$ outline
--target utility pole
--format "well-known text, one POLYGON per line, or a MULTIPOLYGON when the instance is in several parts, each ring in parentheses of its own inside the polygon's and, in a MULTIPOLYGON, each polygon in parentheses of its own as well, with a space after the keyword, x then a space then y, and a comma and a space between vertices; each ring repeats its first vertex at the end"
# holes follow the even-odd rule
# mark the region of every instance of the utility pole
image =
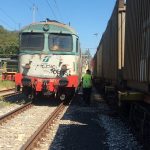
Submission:
POLYGON ((32 11, 32 22, 34 23, 35 22, 35 18, 36 12, 38 9, 35 4, 33 4, 32 11))

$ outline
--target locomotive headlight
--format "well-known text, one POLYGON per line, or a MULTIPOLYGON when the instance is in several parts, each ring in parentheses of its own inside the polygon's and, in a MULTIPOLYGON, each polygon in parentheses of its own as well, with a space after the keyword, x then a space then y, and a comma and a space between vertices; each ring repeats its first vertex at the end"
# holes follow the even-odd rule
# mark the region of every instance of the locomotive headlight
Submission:
POLYGON ((67 71, 67 66, 66 65, 62 65, 61 68, 60 73, 60 77, 63 77, 67 71))
POLYGON ((66 65, 62 65, 61 68, 62 71, 67 71, 67 66, 66 65))
POLYGON ((29 69, 30 69, 30 64, 25 64, 24 68, 29 69))
POLYGON ((32 62, 31 60, 29 63, 23 64, 21 66, 26 69, 30 69, 30 66, 32 62))

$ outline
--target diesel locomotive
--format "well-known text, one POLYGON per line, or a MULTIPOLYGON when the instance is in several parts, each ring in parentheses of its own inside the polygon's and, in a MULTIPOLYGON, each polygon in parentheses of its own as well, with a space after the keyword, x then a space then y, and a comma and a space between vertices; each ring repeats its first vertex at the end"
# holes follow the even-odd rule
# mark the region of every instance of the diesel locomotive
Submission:
POLYGON ((68 96, 72 96, 77 88, 80 81, 81 71, 81 52, 79 38, 75 30, 68 25, 52 20, 42 21, 44 22, 33 23, 23 28, 20 33, 20 39, 19 62, 19 72, 15 76, 15 80, 16 86, 18 90, 22 87, 23 93, 32 98, 36 97, 40 94, 48 96, 53 95, 58 99, 65 100, 68 96))

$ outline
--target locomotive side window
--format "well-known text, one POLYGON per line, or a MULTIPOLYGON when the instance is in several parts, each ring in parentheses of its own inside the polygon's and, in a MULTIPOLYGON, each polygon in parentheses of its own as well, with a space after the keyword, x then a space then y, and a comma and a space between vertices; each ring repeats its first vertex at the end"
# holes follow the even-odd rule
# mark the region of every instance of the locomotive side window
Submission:
POLYGON ((44 47, 44 34, 40 33, 23 33, 21 34, 20 45, 20 49, 23 50, 42 50, 44 47))
POLYGON ((73 40, 71 35, 65 34, 49 34, 48 42, 49 46, 49 49, 52 51, 71 52, 73 49, 73 40))

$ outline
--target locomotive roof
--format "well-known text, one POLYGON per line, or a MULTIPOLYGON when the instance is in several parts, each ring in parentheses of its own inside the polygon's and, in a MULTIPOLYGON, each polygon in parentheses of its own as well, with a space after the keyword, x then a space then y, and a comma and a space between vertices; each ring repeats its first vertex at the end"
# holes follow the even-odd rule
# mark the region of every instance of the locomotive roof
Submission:
POLYGON ((20 31, 23 32, 34 32, 32 31, 36 32, 40 32, 39 31, 41 32, 45 32, 43 29, 44 25, 48 25, 50 30, 46 32, 57 32, 59 31, 59 33, 62 32, 62 33, 66 33, 77 34, 75 30, 71 27, 65 24, 55 21, 49 21, 47 22, 41 22, 33 23, 25 27, 20 31))

